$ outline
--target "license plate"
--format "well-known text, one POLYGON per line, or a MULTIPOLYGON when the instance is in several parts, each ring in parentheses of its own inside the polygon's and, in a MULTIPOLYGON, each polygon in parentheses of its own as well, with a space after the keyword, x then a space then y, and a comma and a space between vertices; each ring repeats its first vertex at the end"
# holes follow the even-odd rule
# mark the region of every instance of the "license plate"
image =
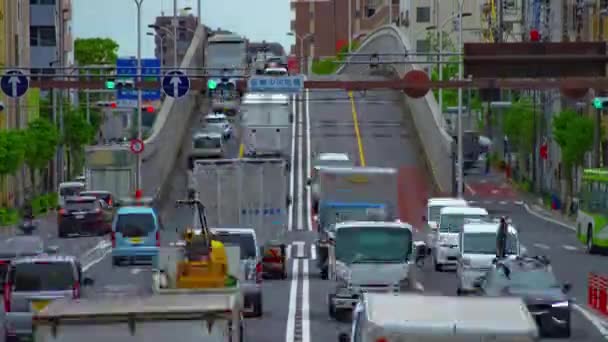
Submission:
POLYGON ((32 311, 37 312, 38 312, 44 309, 50 302, 49 300, 37 300, 31 302, 32 311))
POLYGON ((84 215, 75 215, 75 218, 78 219, 84 219, 84 215))
POLYGON ((142 238, 132 238, 131 237, 130 242, 133 243, 137 244, 142 243, 142 238))

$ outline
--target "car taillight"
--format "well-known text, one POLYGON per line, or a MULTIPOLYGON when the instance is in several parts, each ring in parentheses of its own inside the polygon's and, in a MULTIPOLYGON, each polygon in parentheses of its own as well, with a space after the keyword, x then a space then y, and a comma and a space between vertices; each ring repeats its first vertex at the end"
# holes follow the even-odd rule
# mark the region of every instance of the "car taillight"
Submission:
POLYGON ((260 262, 256 264, 256 281, 257 283, 261 283, 262 281, 262 274, 263 270, 262 263, 260 262))
POLYGON ((101 214, 101 209, 100 208, 96 208, 94 211, 94 213, 99 214, 101 214))
POLYGON ((58 213, 60 214, 58 215, 66 215, 66 210, 64 209, 60 209, 58 213))
POLYGON ((112 248, 115 248, 116 246, 116 234, 113 230, 111 233, 111 238, 112 248))
POLYGON ((72 289, 73 299, 77 299, 80 298, 80 284, 77 280, 74 284, 72 289))
POLYGON ((107 204, 110 206, 114 205, 113 204, 112 198, 109 198, 107 204))
POLYGON ((5 283, 3 289, 3 296, 4 306, 5 312, 10 312, 11 310, 11 284, 9 283, 5 283))
POLYGON ((156 246, 159 247, 160 247, 160 232, 158 229, 156 232, 156 246))

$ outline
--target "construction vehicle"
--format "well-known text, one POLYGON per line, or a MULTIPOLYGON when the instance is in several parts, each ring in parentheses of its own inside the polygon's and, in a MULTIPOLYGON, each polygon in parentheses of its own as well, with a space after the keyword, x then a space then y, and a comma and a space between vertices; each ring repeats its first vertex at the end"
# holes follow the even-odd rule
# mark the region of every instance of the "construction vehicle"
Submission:
POLYGON ((207 224, 205 209, 196 192, 191 192, 188 199, 176 201, 176 206, 189 206, 193 211, 193 222, 191 226, 185 228, 182 233, 182 240, 170 248, 160 248, 158 269, 153 276, 153 290, 160 293, 173 292, 180 289, 229 289, 238 291, 238 274, 230 274, 229 260, 235 261, 237 265, 231 268, 237 273, 239 269, 238 264, 241 250, 236 246, 228 252, 221 242, 213 240, 207 224))

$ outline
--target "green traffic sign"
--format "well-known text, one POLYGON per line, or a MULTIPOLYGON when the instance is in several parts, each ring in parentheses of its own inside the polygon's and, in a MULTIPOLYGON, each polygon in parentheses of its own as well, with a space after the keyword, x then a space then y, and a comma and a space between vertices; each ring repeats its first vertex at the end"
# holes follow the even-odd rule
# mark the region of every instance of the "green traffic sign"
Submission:
POLYGON ((106 81, 105 84, 106 89, 115 89, 115 82, 113 81, 106 81))
POLYGON ((217 82, 213 80, 209 80, 207 84, 208 89, 216 89, 217 87, 217 82))

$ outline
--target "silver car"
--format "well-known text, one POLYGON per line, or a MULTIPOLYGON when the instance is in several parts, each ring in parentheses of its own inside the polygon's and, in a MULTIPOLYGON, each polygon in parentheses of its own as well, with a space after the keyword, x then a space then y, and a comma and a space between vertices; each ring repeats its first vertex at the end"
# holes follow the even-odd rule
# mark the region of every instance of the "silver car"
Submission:
POLYGON ((307 180, 307 184, 311 187, 311 193, 313 205, 313 209, 316 213, 318 208, 319 192, 320 192, 318 180, 318 176, 317 172, 319 168, 324 167, 350 167, 354 166, 354 162, 349 158, 348 154, 344 153, 319 153, 315 158, 312 164, 313 168, 312 171, 311 178, 307 180))
POLYGON ((241 274, 243 278, 241 280, 245 309, 245 313, 256 318, 262 316, 263 311, 262 300, 262 267, 260 251, 254 229, 244 228, 213 228, 211 230, 214 235, 214 239, 219 241, 226 245, 239 246, 241 259, 241 274))
POLYGON ((222 113, 212 113, 214 114, 209 114, 203 118, 203 122, 205 131, 210 132, 221 134, 224 139, 227 140, 232 136, 233 129, 226 115, 222 113))
POLYGON ((210 158, 223 158, 224 154, 224 141, 222 135, 218 133, 211 132, 207 132, 203 131, 194 134, 192 138, 192 148, 189 157, 189 162, 192 166, 193 161, 197 159, 210 158))
POLYGON ((53 300, 66 297, 81 298, 81 287, 93 285, 93 279, 83 277, 82 266, 76 258, 71 256, 45 255, 20 258, 11 261, 10 267, 5 278, 4 306, 5 314, 4 328, 6 341, 32 341, 32 318, 35 312, 42 310, 53 300))

